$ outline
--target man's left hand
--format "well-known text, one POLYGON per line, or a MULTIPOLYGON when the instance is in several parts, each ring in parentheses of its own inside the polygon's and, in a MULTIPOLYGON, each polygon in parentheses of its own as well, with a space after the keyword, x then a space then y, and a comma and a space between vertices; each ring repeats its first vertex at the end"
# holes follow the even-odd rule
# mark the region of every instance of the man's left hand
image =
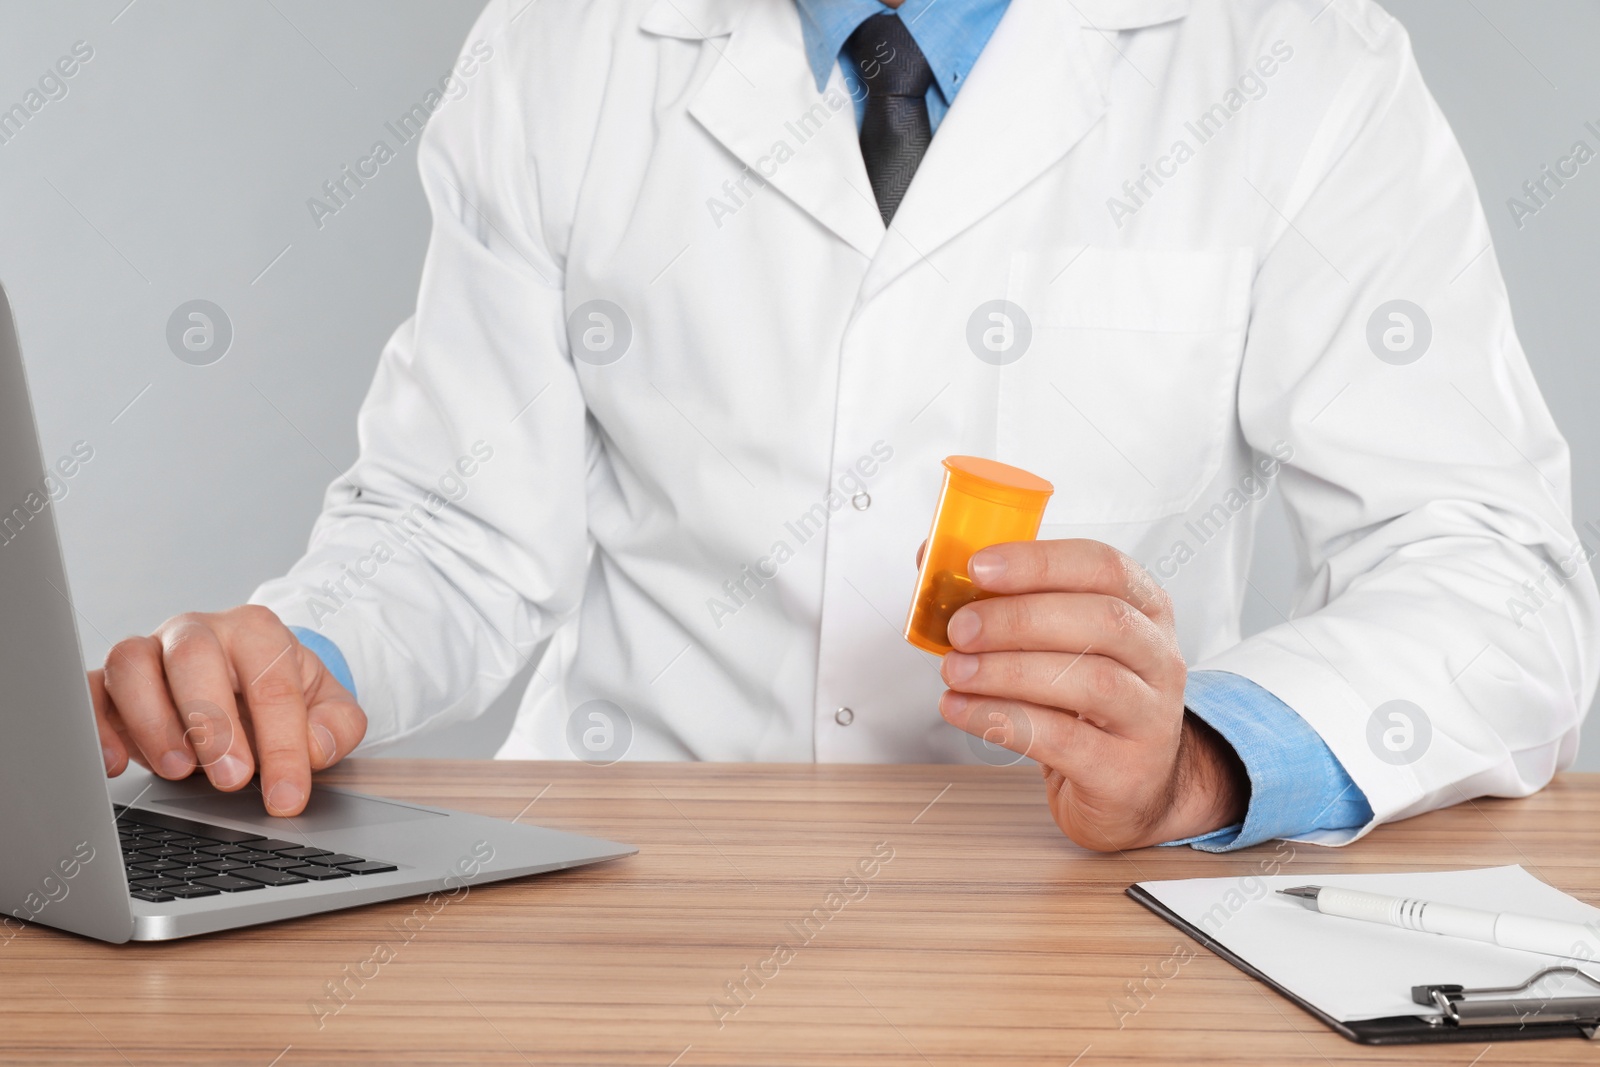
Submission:
POLYGON ((1006 543, 981 550, 969 560, 969 577, 991 597, 966 605, 952 616, 948 630, 953 651, 945 656, 940 671, 949 688, 939 705, 946 721, 978 737, 1029 756, 1041 764, 1054 821, 1078 844, 1098 851, 1135 848, 1202 834, 1241 821, 1248 801, 1248 778, 1230 745, 1183 706, 1187 668, 1178 646, 1170 597, 1136 561, 1104 543, 1085 539, 1006 543))

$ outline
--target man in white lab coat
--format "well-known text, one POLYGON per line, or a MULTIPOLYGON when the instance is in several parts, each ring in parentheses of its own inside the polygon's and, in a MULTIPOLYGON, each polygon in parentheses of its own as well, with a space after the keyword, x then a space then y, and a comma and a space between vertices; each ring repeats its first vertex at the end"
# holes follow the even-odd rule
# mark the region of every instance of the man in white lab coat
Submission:
POLYGON ((491 0, 429 122, 419 161, 435 221, 416 313, 392 338, 360 416, 360 459, 332 486, 304 559, 234 612, 181 616, 115 648, 95 681, 110 772, 137 758, 173 778, 202 769, 219 788, 240 789, 259 766, 268 811, 298 813, 315 770, 354 750, 478 714, 544 648, 502 756, 524 758, 910 761, 1037 760, 1056 822, 1081 845, 1114 849, 1181 840, 1220 850, 1280 836, 1340 844, 1383 822, 1483 794, 1526 795, 1571 761, 1596 680, 1596 588, 1570 517, 1568 454, 1528 371, 1469 170, 1396 22, 1369 0, 598 0, 536 4, 491 0), (915 650, 899 634, 946 454, 989 455, 1055 483, 1039 541, 980 551, 971 572, 995 596, 958 612, 943 662, 915 650), (1241 641, 1240 616, 1259 501, 1282 492, 1302 557, 1295 617, 1241 641))

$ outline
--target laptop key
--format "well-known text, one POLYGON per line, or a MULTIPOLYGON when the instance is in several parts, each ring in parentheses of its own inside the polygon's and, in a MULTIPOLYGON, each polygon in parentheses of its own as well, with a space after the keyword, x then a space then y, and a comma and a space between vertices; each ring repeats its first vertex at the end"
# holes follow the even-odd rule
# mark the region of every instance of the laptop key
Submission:
POLYGON ((259 861, 254 865, 262 868, 284 870, 296 868, 305 865, 307 861, 299 859, 281 858, 274 858, 259 861))
POLYGON ((137 879, 130 883, 133 887, 152 890, 164 890, 184 883, 182 881, 166 877, 154 877, 137 879))
POLYGON ((200 885, 185 885, 166 890, 173 896, 179 899, 189 899, 217 895, 222 891, 212 887, 200 885))
POLYGON ((165 843, 173 846, 194 849, 217 844, 208 839, 191 836, 185 836, 171 839, 165 843))
POLYGON ((314 881, 329 880, 350 877, 353 872, 334 867, 311 864, 306 866, 287 869, 287 873, 306 879, 314 881))
POLYGON ((130 890, 130 897, 150 902, 168 902, 176 899, 169 894, 161 891, 134 888, 130 890))
POLYGON ((212 876, 218 872, 199 866, 189 866, 170 869, 163 872, 164 876, 187 881, 212 876))
POLYGON ((333 854, 328 850, 305 846, 271 850, 282 856, 289 858, 309 859, 315 857, 333 854))
POLYGON ((253 864, 261 860, 273 858, 274 854, 266 851, 248 850, 228 855, 225 858, 238 862, 253 864))
POLYGON ((144 872, 150 874, 156 874, 171 870, 182 870, 184 865, 168 860, 147 860, 130 865, 130 872, 144 872))
POLYGON ((189 866, 204 864, 219 858, 208 853, 200 852, 185 852, 167 857, 170 861, 189 866))
POLYGON ((188 854, 189 849, 163 845, 157 847, 147 848, 140 850, 147 857, 153 859, 162 859, 177 855, 188 854))
POLYGON ((242 869, 232 872, 232 876, 253 881, 270 886, 279 886, 305 883, 306 879, 289 872, 252 867, 242 869))
POLYGON ((365 862, 362 857, 335 853, 310 857, 310 863, 326 866, 341 866, 347 864, 365 862))
POLYGON ((208 853, 217 856, 225 856, 248 850, 243 846, 230 844, 213 844, 196 848, 196 851, 208 853))
POLYGON ((396 865, 384 863, 377 861, 362 861, 358 863, 346 864, 338 868, 354 874, 362 875, 391 872, 398 869, 396 865))
POLYGON ((199 865, 212 872, 221 873, 248 868, 252 865, 227 858, 218 858, 199 865))
POLYGON ((191 884, 209 887, 226 892, 236 892, 264 888, 263 884, 259 882, 236 877, 226 874, 220 874, 207 878, 197 879, 191 884))
POLYGON ((286 850, 304 847, 295 842, 267 838, 249 842, 248 848, 252 850, 277 853, 286 850))

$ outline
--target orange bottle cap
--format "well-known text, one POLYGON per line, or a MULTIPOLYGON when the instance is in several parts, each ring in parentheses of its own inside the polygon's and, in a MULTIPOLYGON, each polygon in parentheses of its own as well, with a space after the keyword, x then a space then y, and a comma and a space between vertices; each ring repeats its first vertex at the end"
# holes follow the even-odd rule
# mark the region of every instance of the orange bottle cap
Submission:
POLYGON ((968 456, 950 456, 943 461, 943 465, 950 474, 952 486, 966 493, 993 502, 1016 507, 1038 507, 1055 491, 1052 483, 1024 470, 987 458, 968 456))

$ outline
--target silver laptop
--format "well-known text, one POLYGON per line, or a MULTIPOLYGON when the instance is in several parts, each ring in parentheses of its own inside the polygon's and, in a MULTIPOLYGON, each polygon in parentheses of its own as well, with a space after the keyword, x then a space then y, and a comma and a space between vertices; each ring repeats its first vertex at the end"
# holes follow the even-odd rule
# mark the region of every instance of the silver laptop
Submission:
POLYGON ((9 301, 0 287, 0 909, 8 925, 28 920, 111 942, 171 939, 431 892, 459 901, 472 885, 623 857, 637 851, 630 845, 316 786, 305 812, 291 819, 266 816, 257 788, 224 795, 200 777, 172 783, 133 768, 115 781, 106 777, 43 459, 9 301))

